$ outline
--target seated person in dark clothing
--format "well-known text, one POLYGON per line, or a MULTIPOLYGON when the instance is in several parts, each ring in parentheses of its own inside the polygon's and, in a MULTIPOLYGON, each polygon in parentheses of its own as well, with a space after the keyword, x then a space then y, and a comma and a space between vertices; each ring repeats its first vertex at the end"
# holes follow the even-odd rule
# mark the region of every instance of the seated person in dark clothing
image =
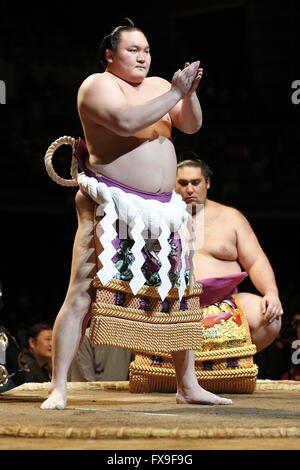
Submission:
POLYGON ((52 360, 52 325, 45 323, 37 323, 29 328, 27 336, 27 347, 24 351, 24 356, 33 377, 33 382, 47 382, 51 380, 52 360))
POLYGON ((68 381, 74 382, 115 381, 127 381, 128 379, 130 362, 134 360, 134 353, 130 350, 119 347, 102 345, 96 346, 91 343, 89 336, 89 327, 85 333, 84 339, 78 350, 76 355, 73 360, 69 369, 68 376, 68 381))

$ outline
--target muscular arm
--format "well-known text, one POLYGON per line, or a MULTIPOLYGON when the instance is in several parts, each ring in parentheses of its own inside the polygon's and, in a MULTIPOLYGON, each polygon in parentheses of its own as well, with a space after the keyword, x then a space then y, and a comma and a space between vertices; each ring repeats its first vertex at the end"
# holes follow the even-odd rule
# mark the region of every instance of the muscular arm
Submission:
POLYGON ((239 262, 248 273, 253 283, 258 290, 263 295, 270 290, 278 293, 276 282, 273 270, 267 257, 263 251, 248 221, 240 214, 236 217, 238 222, 237 229, 237 243, 239 262))
POLYGON ((243 215, 237 211, 233 210, 232 217, 232 221, 235 225, 236 229, 237 242, 238 260, 241 265, 248 273, 252 282, 256 288, 263 296, 263 310, 268 314, 280 315, 283 313, 278 294, 278 290, 273 270, 267 257, 260 245, 254 232, 249 223, 243 215))
POLYGON ((198 131, 202 124, 202 112, 201 107, 195 91, 191 96, 186 97, 180 101, 179 105, 175 107, 175 109, 171 110, 170 115, 173 123, 175 127, 184 132, 188 134, 192 134, 198 131))
MULTIPOLYGON (((195 62, 195 67, 197 66, 195 77, 189 93, 170 111, 170 115, 173 123, 175 127, 184 132, 188 134, 192 134, 196 132, 201 128, 202 124, 202 111, 200 103, 197 96, 196 91, 203 74, 203 69, 201 68, 198 69, 198 65, 200 65, 200 62, 195 62)), ((191 65, 187 62, 185 65, 185 68, 191 65)))
MULTIPOLYGON (((140 104, 129 104, 127 99, 123 91, 115 79, 108 74, 96 74, 88 78, 81 87, 78 94, 78 106, 81 115, 84 115, 94 122, 106 128, 119 135, 127 137, 132 135, 159 120, 175 106, 183 97, 187 95, 191 88, 194 80, 195 70, 195 65, 191 64, 191 66, 176 72, 173 77, 171 87, 167 92, 162 79, 156 78, 152 85, 155 85, 157 96, 140 104)), ((190 96, 189 101, 194 100, 190 96)))

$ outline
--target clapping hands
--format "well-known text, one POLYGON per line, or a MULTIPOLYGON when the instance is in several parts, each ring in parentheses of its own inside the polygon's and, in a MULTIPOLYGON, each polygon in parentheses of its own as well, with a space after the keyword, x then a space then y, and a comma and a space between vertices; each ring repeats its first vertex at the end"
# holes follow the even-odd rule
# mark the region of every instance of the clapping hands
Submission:
POLYGON ((190 96, 196 90, 203 75, 203 68, 200 68, 200 61, 196 61, 191 63, 186 62, 183 69, 177 70, 173 76, 172 81, 172 86, 178 90, 182 95, 184 97, 190 96))

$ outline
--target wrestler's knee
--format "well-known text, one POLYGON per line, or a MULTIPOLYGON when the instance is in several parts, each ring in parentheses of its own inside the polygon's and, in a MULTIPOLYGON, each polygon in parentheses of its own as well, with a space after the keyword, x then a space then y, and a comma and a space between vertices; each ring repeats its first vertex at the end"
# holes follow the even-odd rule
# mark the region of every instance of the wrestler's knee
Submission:
POLYGON ((276 317, 272 322, 267 324, 267 327, 266 327, 270 335, 274 339, 279 335, 281 328, 282 323, 281 318, 282 317, 276 317))
POLYGON ((255 294, 245 293, 239 293, 237 295, 239 302, 240 306, 242 309, 247 319, 250 329, 255 329, 261 327, 264 320, 261 309, 261 297, 255 294))
POLYGON ((252 341, 256 344, 257 352, 258 352, 273 343, 278 337, 280 333, 281 325, 281 318, 277 318, 270 323, 265 322, 264 326, 256 330, 251 332, 252 341))
POLYGON ((82 320, 90 309, 92 301, 93 301, 92 297, 89 293, 85 292, 85 293, 74 295, 69 295, 65 302, 65 305, 66 311, 70 312, 71 315, 79 319, 82 320))

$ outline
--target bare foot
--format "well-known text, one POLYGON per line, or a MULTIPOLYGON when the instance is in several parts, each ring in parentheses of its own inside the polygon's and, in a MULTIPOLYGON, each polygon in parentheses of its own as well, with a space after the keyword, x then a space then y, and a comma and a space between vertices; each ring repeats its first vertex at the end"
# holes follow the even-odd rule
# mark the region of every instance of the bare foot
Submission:
POLYGON ((231 399, 222 398, 212 393, 207 391, 201 387, 196 390, 191 390, 183 392, 184 391, 178 391, 176 395, 176 404, 193 404, 214 405, 228 405, 233 403, 231 399))
POLYGON ((66 405, 66 394, 67 396, 66 389, 62 390, 58 388, 54 388, 50 393, 49 397, 42 404, 40 408, 41 409, 56 409, 60 410, 65 409, 66 405))

